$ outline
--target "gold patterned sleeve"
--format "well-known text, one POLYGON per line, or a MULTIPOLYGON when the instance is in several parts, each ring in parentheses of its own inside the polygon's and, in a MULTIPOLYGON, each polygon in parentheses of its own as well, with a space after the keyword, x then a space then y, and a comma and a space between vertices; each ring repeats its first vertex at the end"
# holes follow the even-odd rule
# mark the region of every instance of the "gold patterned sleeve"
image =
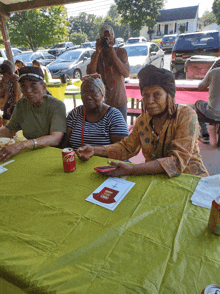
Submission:
POLYGON ((192 157, 192 155, 195 156, 197 146, 196 146, 199 133, 199 125, 197 115, 195 111, 191 108, 187 106, 183 106, 180 110, 180 112, 177 118, 176 132, 173 139, 170 144, 168 152, 167 157, 157 159, 169 177, 173 177, 178 175, 182 173, 186 168, 190 161, 192 157))
POLYGON ((129 135, 119 142, 118 142, 114 144, 104 146, 106 149, 108 154, 108 158, 114 159, 121 160, 123 161, 132 157, 138 154, 141 148, 141 145, 139 136, 138 123, 139 119, 137 119, 132 131, 129 135))

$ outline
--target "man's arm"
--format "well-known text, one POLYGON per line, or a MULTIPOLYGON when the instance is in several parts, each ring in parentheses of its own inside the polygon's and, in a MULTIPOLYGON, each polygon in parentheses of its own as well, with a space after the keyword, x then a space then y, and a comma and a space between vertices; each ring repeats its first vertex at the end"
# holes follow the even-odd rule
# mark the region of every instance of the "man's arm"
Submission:
POLYGON ((125 59, 126 61, 124 62, 119 58, 114 48, 110 46, 107 50, 108 53, 110 57, 113 61, 114 64, 117 68, 119 72, 122 76, 126 78, 129 77, 130 69, 129 70, 129 65, 128 61, 127 54, 126 50, 122 48, 120 49, 124 50, 123 54, 125 55, 125 59))
POLYGON ((101 52, 102 48, 100 45, 100 39, 97 39, 96 42, 96 51, 92 54, 91 59, 91 61, 89 65, 88 63, 87 70, 87 74, 92 74, 97 73, 97 67, 99 56, 101 52))
POLYGON ((21 151, 25 149, 33 149, 34 147, 38 149, 41 148, 49 146, 55 146, 59 145, 64 134, 63 132, 52 132, 51 134, 46 136, 40 137, 34 140, 32 139, 19 142, 17 142, 14 144, 7 146, 6 146, 0 150, 0 162, 5 162, 5 161, 21 151))
POLYGON ((208 71, 206 75, 202 81, 198 84, 198 89, 201 91, 207 89, 209 87, 210 79, 210 71, 208 71))
POLYGON ((4 127, 0 127, 0 137, 4 137, 11 138, 17 133, 14 131, 9 130, 7 127, 3 126, 4 127))

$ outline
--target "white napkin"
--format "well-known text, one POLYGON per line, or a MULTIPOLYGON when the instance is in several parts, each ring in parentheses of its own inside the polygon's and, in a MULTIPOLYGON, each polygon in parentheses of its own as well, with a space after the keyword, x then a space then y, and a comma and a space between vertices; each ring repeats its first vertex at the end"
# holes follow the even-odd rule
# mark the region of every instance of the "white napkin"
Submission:
POLYGON ((7 171, 7 169, 1 166, 0 167, 0 174, 6 171, 7 171))
POLYGON ((211 209, 212 203, 213 200, 218 196, 220 196, 220 174, 216 175, 202 178, 199 182, 191 198, 192 204, 203 207, 211 209))

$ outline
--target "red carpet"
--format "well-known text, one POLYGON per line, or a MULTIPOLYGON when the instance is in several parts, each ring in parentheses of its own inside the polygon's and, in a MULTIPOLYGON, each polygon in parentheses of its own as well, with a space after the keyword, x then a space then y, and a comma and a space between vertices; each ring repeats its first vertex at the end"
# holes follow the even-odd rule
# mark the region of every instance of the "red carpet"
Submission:
MULTIPOLYGON (((201 100, 208 101, 209 94, 208 92, 198 91, 184 91, 180 90, 182 91, 176 91, 176 95, 175 97, 176 103, 181 104, 196 104, 194 103, 198 100, 201 100)), ((129 88, 126 89, 127 97, 130 98, 142 99, 140 92, 139 88, 129 88)))
POLYGON ((175 97, 176 103, 181 104, 196 104, 194 103, 198 100, 201 100, 208 101, 209 95, 209 93, 208 92, 194 91, 176 91, 176 93, 175 97))

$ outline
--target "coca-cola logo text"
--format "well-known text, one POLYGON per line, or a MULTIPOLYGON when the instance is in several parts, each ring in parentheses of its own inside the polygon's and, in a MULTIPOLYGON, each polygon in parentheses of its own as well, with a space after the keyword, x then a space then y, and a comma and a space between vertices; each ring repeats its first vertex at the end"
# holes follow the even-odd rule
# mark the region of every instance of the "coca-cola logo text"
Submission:
POLYGON ((63 162, 71 162, 75 160, 75 154, 71 154, 73 155, 67 155, 63 156, 63 162))

